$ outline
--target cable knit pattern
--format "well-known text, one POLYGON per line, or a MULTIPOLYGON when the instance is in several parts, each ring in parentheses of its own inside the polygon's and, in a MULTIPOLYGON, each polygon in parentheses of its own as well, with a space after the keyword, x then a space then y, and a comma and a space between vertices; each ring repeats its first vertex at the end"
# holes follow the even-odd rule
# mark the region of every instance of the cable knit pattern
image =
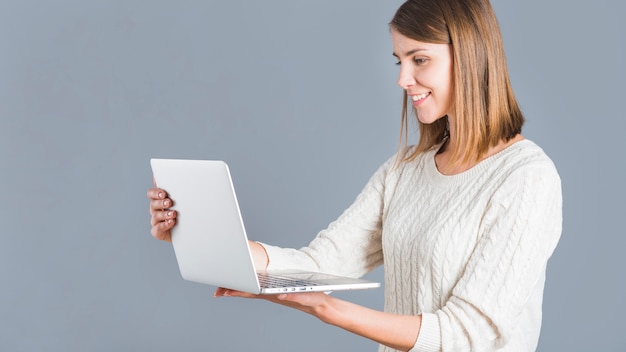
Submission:
MULTIPOLYGON (((269 269, 298 269, 318 270, 356 277, 363 275, 385 261, 385 311, 407 315, 422 314, 422 325, 414 351, 535 351, 541 326, 541 311, 546 265, 561 235, 562 217, 562 201, 560 179, 552 162, 538 146, 529 140, 523 140, 488 158, 469 170, 455 176, 445 176, 439 173, 434 162, 435 149, 425 153, 412 162, 394 167, 394 158, 389 159, 373 176, 352 205, 345 212, 306 247, 299 249, 284 249, 264 244, 270 259, 269 269)), ((392 351, 382 345, 379 351, 392 351)))

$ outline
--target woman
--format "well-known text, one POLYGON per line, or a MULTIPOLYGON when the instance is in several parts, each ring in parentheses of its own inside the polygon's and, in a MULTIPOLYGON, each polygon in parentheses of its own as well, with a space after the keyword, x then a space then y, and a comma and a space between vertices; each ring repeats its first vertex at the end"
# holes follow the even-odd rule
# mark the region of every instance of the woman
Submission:
MULTIPOLYGON (((381 312, 347 302, 322 293, 289 294, 260 296, 219 288, 214 295, 260 298, 307 312, 326 322, 379 342, 381 351, 535 351, 539 335, 546 265, 561 235, 562 201, 560 179, 552 162, 538 146, 521 135, 524 118, 518 106, 509 81, 502 42, 495 15, 488 0, 409 0, 400 7, 390 23, 394 54, 400 67, 398 83, 405 93, 401 145, 406 144, 410 103, 418 120, 420 135, 418 145, 406 147, 380 167, 351 206, 303 249, 287 249, 251 242, 256 268, 317 270, 352 276, 361 276, 385 262, 385 311, 381 312)), ((149 189, 153 237, 168 241, 177 216, 164 189, 149 189)))

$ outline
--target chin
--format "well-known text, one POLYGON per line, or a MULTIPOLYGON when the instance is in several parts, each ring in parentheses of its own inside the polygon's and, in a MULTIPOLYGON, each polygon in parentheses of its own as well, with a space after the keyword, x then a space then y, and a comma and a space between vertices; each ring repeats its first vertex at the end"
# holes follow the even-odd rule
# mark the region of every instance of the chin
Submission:
POLYGON ((435 118, 425 117, 420 117, 419 114, 417 118, 419 122, 423 124, 428 125, 432 124, 441 119, 445 117, 446 115, 439 117, 435 118))

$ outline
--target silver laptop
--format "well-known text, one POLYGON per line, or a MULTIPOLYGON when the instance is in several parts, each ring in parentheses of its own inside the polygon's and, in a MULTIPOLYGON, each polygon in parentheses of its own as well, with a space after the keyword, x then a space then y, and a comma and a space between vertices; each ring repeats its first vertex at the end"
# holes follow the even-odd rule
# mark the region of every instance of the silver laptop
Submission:
POLYGON ((248 241, 228 166, 224 161, 214 160, 150 159, 155 183, 158 187, 165 189, 174 203, 173 209, 178 212, 177 224, 172 230, 172 242, 177 261, 182 277, 187 280, 252 293, 273 294, 291 292, 330 291, 353 289, 363 289, 379 287, 380 283, 359 279, 340 277, 323 273, 291 271, 287 272, 271 272, 255 270, 248 241))

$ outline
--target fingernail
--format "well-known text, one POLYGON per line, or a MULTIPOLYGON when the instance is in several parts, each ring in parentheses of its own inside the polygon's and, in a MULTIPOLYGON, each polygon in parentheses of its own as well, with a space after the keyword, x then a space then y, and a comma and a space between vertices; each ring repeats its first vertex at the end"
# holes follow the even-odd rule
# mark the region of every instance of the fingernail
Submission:
POLYGON ((169 200, 165 200, 163 204, 165 205, 163 206, 167 206, 165 207, 169 206, 169 200))
POLYGON ((172 220, 170 219, 166 221, 168 222, 167 223, 168 225, 172 223, 172 220))
POLYGON ((230 291, 229 290, 225 290, 223 294, 223 296, 230 296, 230 291))
POLYGON ((167 214, 168 217, 171 217, 173 214, 173 212, 169 211, 167 214))
POLYGON ((162 198, 163 196, 163 192, 159 192, 158 195, 159 198, 162 198))

